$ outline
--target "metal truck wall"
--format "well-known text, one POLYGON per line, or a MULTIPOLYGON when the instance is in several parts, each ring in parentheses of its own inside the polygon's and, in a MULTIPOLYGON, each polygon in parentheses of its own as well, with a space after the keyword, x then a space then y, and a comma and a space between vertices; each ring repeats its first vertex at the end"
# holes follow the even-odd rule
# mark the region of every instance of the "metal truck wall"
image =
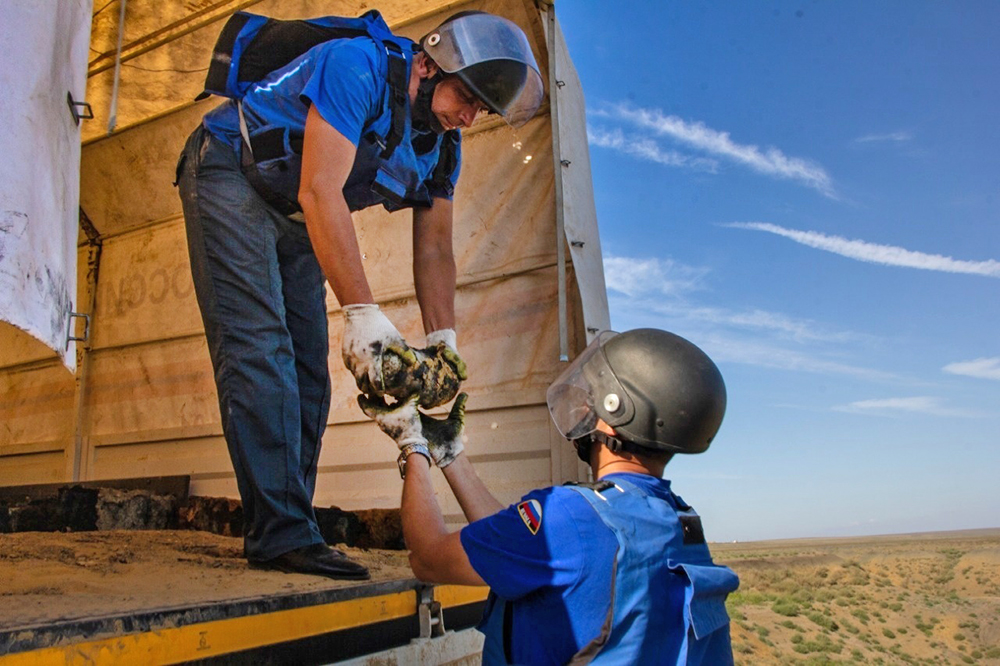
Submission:
MULTIPOLYGON (((222 436, 210 363, 191 280, 179 199, 172 183, 177 155, 186 137, 214 101, 210 100, 163 114, 84 146, 81 206, 101 234, 100 270, 96 285, 92 339, 85 356, 86 375, 79 391, 43 367, 12 365, 0 370, 0 421, 8 425, 0 435, 0 485, 64 479, 72 458, 82 480, 190 473, 193 494, 236 496, 235 480, 222 436), (41 449, 61 439, 70 443, 60 451, 41 449)), ((457 309, 459 348, 470 369, 467 451, 488 485, 506 502, 531 488, 579 477, 577 455, 552 429, 544 403, 545 388, 561 370, 558 350, 555 209, 551 119, 545 105, 537 117, 516 132, 488 118, 465 133, 462 174, 456 196, 454 237, 458 274, 457 309)), ((315 504, 350 508, 398 506, 400 486, 393 445, 356 407, 354 381, 338 359, 342 315, 332 294, 328 300, 334 397, 320 461, 315 504)), ((412 282, 411 214, 371 209, 355 215, 364 264, 376 298, 407 339, 419 345, 423 338, 412 282)), ((388 3, 383 11, 400 33, 417 38, 451 12, 477 7, 509 17, 525 28, 547 77, 544 25, 533 3, 514 1, 450 5, 443 15, 421 15, 406 24, 388 3)), ((567 277, 571 354, 585 347, 587 326, 572 264, 567 277)), ((562 175, 578 199, 575 229, 593 219, 589 172, 569 166, 562 175)), ((221 24, 216 23, 176 41, 182 42, 204 32, 198 58, 184 55, 190 62, 207 62, 209 48, 221 24)), ((440 495, 451 523, 461 522, 459 507, 438 475, 440 495)), ((288 12, 263 3, 250 9, 278 16, 319 15, 321 10, 288 12)), ((587 152, 582 122, 571 134, 577 156, 587 152)), ((562 112, 582 119, 582 99, 562 112)), ((570 63, 564 88, 580 86, 570 63)), ((141 103, 120 101, 119 118, 141 103)), ((80 244, 81 263, 93 254, 89 245, 80 244)), ((140 55, 142 77, 152 68, 140 55)), ((596 240, 596 221, 593 229, 580 231, 596 240)), ((171 57, 159 55, 160 69, 171 57)), ((156 100, 155 86, 145 97, 156 100)))
POLYGON ((0 358, 45 358, 57 355, 71 372, 76 364, 75 346, 66 343, 70 317, 76 292, 76 250, 80 152, 80 131, 67 99, 84 100, 86 60, 90 36, 91 0, 67 0, 59 3, 30 0, 7 0, 3 5, 3 26, 0 30, 0 113, 5 129, 0 134, 0 272, 0 323, 0 353, 0 358))

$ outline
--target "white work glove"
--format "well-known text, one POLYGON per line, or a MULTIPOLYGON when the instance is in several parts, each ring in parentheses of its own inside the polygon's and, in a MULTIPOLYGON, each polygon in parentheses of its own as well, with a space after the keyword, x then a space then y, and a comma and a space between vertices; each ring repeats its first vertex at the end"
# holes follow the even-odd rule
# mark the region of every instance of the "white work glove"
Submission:
POLYGON ((457 338, 455 329, 440 329, 427 334, 426 337, 426 347, 435 347, 439 343, 443 343, 453 352, 457 355, 457 338))
POLYGON ((407 447, 415 444, 427 446, 428 442, 422 433, 421 417, 417 409, 417 396, 390 406, 381 398, 369 398, 362 394, 357 397, 358 403, 362 410, 368 417, 373 419, 384 433, 394 440, 401 451, 407 447))
POLYGON ((345 326, 342 341, 342 354, 345 365, 355 377, 358 388, 365 394, 381 396, 388 393, 398 398, 408 397, 409 393, 394 392, 392 383, 386 384, 383 366, 387 359, 397 372, 407 371, 418 363, 416 356, 396 329, 375 304, 352 304, 344 307, 345 326))
POLYGON ((442 420, 424 414, 417 409, 418 396, 391 406, 385 404, 384 400, 368 398, 363 395, 357 396, 358 404, 366 415, 375 420, 382 431, 395 440, 401 451, 408 446, 423 443, 428 447, 432 458, 439 468, 444 468, 451 464, 464 449, 462 438, 464 430, 465 407, 468 397, 467 393, 460 393, 448 416, 442 420))

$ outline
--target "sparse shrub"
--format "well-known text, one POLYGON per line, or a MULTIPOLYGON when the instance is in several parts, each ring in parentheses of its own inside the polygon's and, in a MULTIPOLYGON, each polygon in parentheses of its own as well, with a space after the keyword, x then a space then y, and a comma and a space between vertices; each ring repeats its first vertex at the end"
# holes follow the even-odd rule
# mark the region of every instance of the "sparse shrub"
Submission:
POLYGON ((957 641, 963 641, 966 639, 965 635, 960 632, 953 635, 953 639, 957 641))
POLYGON ((790 641, 794 644, 796 644, 800 643, 804 641, 804 637, 800 634, 796 634, 791 637, 790 641))
POLYGON ((820 635, 814 640, 805 640, 797 642, 793 647, 795 651, 801 654, 819 653, 838 654, 842 651, 843 646, 833 642, 830 638, 824 635, 820 635))
POLYGON ((851 615, 855 617, 859 620, 864 624, 867 624, 870 618, 867 612, 863 609, 858 608, 851 611, 851 615))
POLYGON ((840 628, 835 621, 817 612, 806 612, 806 617, 819 626, 830 631, 836 631, 840 628))
POLYGON ((775 601, 771 608, 773 612, 783 616, 792 617, 797 616, 800 610, 798 604, 790 600, 782 599, 781 600, 775 601))
POLYGON ((978 649, 971 652, 970 656, 975 659, 982 659, 983 655, 984 654, 978 649))
POLYGON ((889 605, 890 609, 895 612, 900 612, 902 609, 902 604, 900 603, 893 603, 889 605))
POLYGON ((971 657, 967 655, 961 655, 961 658, 964 663, 971 664, 975 662, 975 660, 971 657))
POLYGON ((811 591, 805 588, 799 588, 790 595, 792 600, 801 604, 805 604, 813 600, 813 595, 811 591))
POLYGON ((892 630, 886 627, 882 629, 882 634, 886 637, 890 639, 895 639, 896 635, 892 630))

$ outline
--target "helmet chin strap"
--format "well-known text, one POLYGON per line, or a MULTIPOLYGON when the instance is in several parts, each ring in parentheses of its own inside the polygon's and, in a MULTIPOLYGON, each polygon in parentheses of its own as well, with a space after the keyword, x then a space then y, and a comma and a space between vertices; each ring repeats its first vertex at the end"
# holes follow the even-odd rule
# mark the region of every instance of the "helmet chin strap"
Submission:
POLYGON ((618 453, 631 448, 626 446, 623 441, 616 437, 608 434, 602 431, 596 431, 582 438, 571 440, 581 461, 588 464, 590 463, 590 453, 592 445, 597 444, 603 444, 613 453, 618 453))
POLYGON ((415 101, 411 106, 411 119, 413 128, 420 132, 430 131, 438 135, 443 134, 445 130, 431 109, 435 87, 443 78, 443 74, 440 69, 431 77, 420 81, 415 101))

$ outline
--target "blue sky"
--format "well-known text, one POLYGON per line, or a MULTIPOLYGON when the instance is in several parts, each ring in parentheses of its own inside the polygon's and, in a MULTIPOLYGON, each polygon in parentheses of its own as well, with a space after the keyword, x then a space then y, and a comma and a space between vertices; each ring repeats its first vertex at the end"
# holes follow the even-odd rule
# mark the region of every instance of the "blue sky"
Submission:
POLYGON ((719 364, 729 389, 729 409, 718 438, 706 455, 676 458, 667 470, 676 490, 701 512, 712 541, 872 534, 1000 526, 1000 120, 1000 39, 1000 2, 844 1, 832 2, 559 2, 556 9, 586 96, 593 177, 613 326, 619 331, 647 325, 674 331, 702 346, 719 364))

